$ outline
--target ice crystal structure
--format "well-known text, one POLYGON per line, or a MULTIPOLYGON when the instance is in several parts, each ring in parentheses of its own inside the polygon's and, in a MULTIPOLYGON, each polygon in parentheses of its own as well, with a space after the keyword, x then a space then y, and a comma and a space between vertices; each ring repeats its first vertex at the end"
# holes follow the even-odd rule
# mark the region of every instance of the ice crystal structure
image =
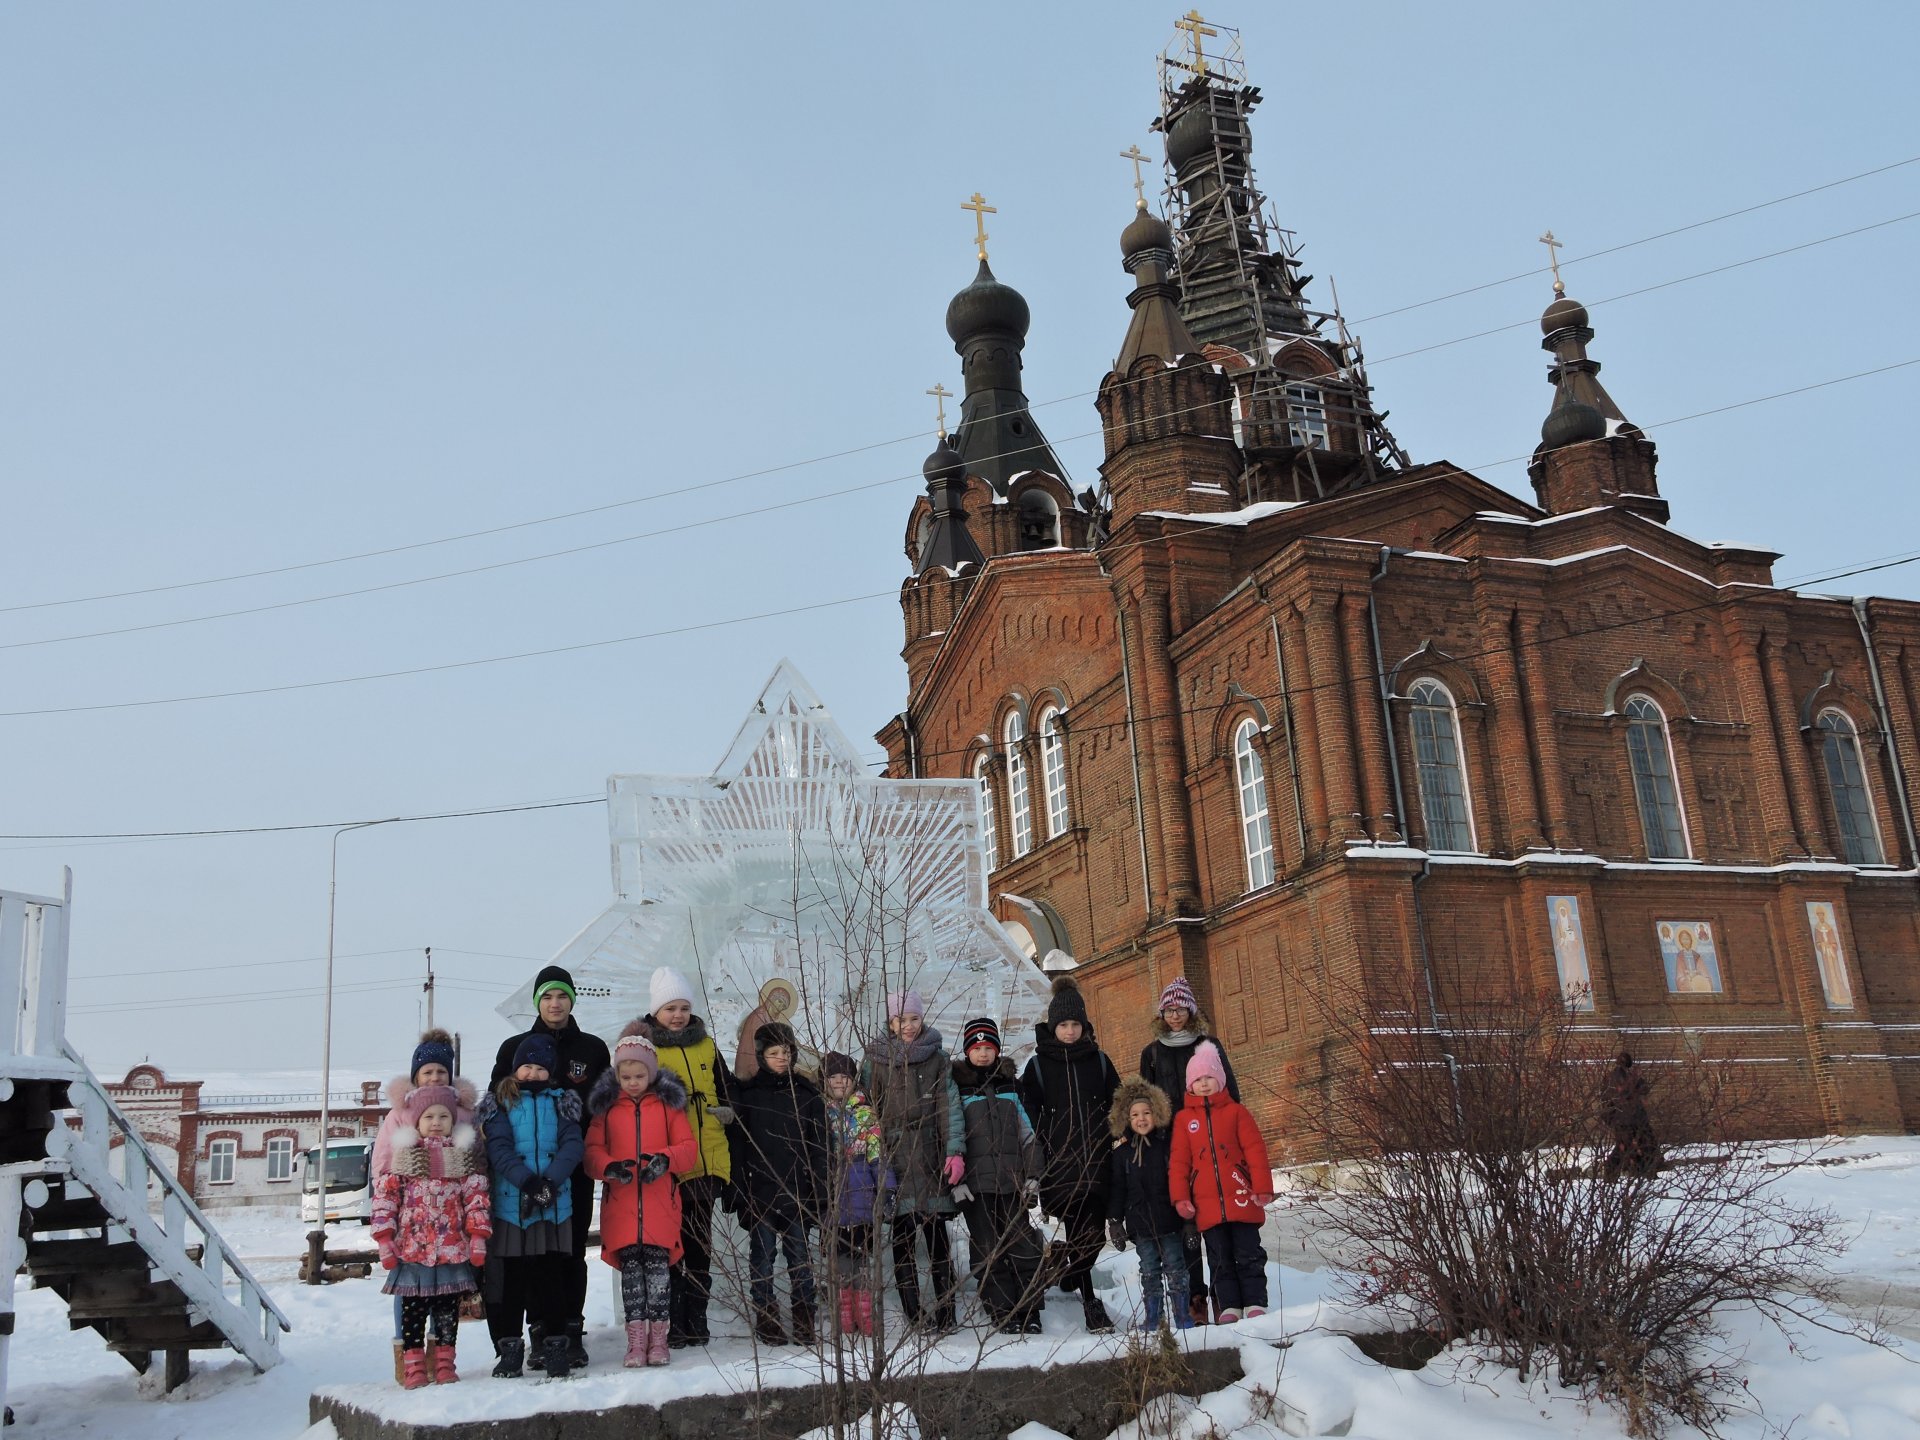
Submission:
MULTIPOLYGON (((723 1055, 751 1049, 751 1028, 769 1018, 790 1022, 806 1055, 837 1049, 859 1056, 866 1039, 884 1031, 887 992, 917 990, 930 1023, 954 1044, 966 1019, 988 1014, 1000 1023, 1010 1056, 1031 1049, 1033 1022, 1043 1018, 1049 982, 993 918, 987 906, 986 870, 977 787, 971 780, 891 780, 873 776, 812 689, 788 662, 780 663, 712 776, 616 775, 608 783, 614 902, 553 958, 576 978, 578 1023, 606 1038, 649 1007, 649 976, 663 964, 683 971, 723 1055)), ((530 982, 499 1008, 502 1015, 525 1023, 533 1014, 530 982)))

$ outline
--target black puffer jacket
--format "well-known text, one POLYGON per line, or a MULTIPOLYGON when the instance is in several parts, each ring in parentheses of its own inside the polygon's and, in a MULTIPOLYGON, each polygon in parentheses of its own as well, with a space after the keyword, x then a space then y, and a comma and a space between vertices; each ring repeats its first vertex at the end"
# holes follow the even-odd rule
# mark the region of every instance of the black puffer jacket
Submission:
POLYGON ((1090 1024, 1072 1045, 1055 1040, 1051 1023, 1036 1024, 1036 1052, 1021 1075, 1021 1097, 1039 1139, 1042 1156, 1042 1200, 1049 1213, 1060 1214, 1065 1207, 1094 1195, 1104 1200, 1108 1179, 1108 1106, 1120 1079, 1112 1064, 1098 1046, 1090 1024))
POLYGON ((1109 1162, 1108 1218, 1125 1220, 1128 1236, 1135 1241, 1178 1233, 1184 1224, 1169 1195, 1172 1106, 1167 1094, 1156 1085, 1137 1077, 1124 1082, 1116 1089, 1109 1112, 1109 1129, 1113 1139, 1109 1162), (1131 1129, 1129 1117, 1132 1105, 1143 1100, 1150 1105, 1155 1128, 1142 1137, 1131 1129))
POLYGON ((1018 1078, 1011 1061, 1003 1058, 983 1071, 964 1058, 954 1061, 952 1075, 960 1100, 965 1135, 966 1185, 976 1194, 1010 1194, 1018 1192, 1029 1177, 1037 1178, 1033 1133, 1020 1098, 1018 1078))
POLYGON ((752 1079, 733 1084, 733 1103, 737 1122, 727 1128, 731 1154, 732 1183, 743 1207, 742 1222, 750 1226, 760 1220, 789 1221, 799 1216, 815 1222, 825 1183, 830 1154, 824 1099, 812 1081, 796 1074, 776 1075, 763 1067, 752 1079))
POLYGON ((1193 1037, 1192 1042, 1182 1045, 1170 1043, 1167 1037, 1172 1034, 1161 1017, 1155 1016, 1152 1027, 1156 1037, 1143 1048, 1139 1064, 1139 1075, 1171 1097, 1184 1097, 1186 1090, 1186 1070, 1197 1045, 1202 1040, 1213 1044, 1220 1058, 1226 1078, 1227 1093, 1236 1101, 1241 1099, 1236 1077, 1223 1044, 1210 1033, 1203 1015, 1195 1014, 1185 1033, 1193 1037))

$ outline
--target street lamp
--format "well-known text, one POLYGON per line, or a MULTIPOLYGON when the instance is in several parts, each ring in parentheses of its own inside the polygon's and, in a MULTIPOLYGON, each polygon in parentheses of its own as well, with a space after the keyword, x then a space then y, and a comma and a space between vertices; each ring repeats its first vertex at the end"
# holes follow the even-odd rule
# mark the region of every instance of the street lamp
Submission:
POLYGON ((399 822, 404 816, 343 825, 333 832, 331 844, 328 929, 323 1010, 323 1061, 318 1156, 316 1227, 309 1235, 308 1284, 322 1284, 327 1217, 327 1164, 330 1115, 331 1051, 338 843, 340 836, 350 831, 399 822))

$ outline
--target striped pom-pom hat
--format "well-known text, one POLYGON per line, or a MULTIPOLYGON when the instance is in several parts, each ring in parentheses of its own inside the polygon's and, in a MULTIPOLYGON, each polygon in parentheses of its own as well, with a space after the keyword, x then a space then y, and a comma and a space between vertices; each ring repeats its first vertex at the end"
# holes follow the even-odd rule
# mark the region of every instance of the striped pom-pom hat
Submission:
POLYGON ((1158 1002, 1157 1011, 1163 1011, 1170 1006, 1176 1005, 1185 1009, 1191 1014, 1197 1015, 1199 1011, 1196 997, 1190 985, 1183 975, 1173 979, 1162 991, 1158 1002))
POLYGON ((962 1053, 981 1043, 991 1044, 997 1050, 1002 1048, 1001 1034, 998 1026, 992 1018, 982 1016, 968 1021, 963 1029, 962 1053))

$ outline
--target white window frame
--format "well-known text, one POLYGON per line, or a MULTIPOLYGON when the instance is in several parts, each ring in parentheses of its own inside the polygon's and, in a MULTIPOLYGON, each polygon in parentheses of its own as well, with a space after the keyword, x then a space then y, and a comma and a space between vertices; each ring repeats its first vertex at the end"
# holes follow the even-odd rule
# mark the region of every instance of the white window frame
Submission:
MULTIPOLYGON (((1649 694, 1638 692, 1627 698, 1620 711, 1628 723, 1627 742, 1630 774, 1645 847, 1651 860, 1689 860, 1693 858, 1686 808, 1680 791, 1668 720, 1662 707, 1649 694), (1645 800, 1640 766, 1635 762, 1634 739, 1636 727, 1657 727, 1660 739, 1659 757, 1664 758, 1666 767, 1665 780, 1671 795, 1674 828, 1680 840, 1680 854, 1656 853, 1655 835, 1645 800)), ((1656 788, 1661 777, 1649 771, 1646 785, 1656 788)), ((1652 819, 1665 831, 1667 818, 1662 814, 1652 819)), ((1667 838, 1663 833, 1658 849, 1663 852, 1667 847, 1667 838)), ((1664 803, 1656 793, 1656 806, 1664 803)))
POLYGON ((1258 890, 1274 883, 1276 872, 1269 799, 1262 758, 1256 743, 1260 727, 1250 716, 1235 727, 1232 747, 1248 892, 1258 890))
POLYGON ((231 1184, 235 1182, 239 1146, 238 1141, 230 1137, 211 1139, 208 1148, 208 1184, 231 1184), (224 1162, 225 1176, 220 1173, 224 1162))
POLYGON ((1022 747, 1026 737, 1026 726, 1021 713, 1017 709, 1008 716, 1003 733, 1006 748, 1009 795, 1009 811, 1013 859, 1023 858, 1032 848, 1032 812, 1029 780, 1022 747))
POLYGON ((291 1136, 274 1136, 267 1139, 265 1146, 266 1180, 271 1183, 290 1182, 294 1177, 295 1142, 291 1136), (285 1173, 276 1173, 276 1156, 285 1155, 281 1167, 285 1173))
POLYGON ((1068 792, 1065 735, 1060 723, 1063 713, 1057 706, 1050 706, 1041 715, 1038 726, 1048 838, 1057 838, 1070 828, 1071 819, 1068 792))
POLYGON ((1329 448, 1329 433, 1325 393, 1321 387, 1303 382, 1293 382, 1286 385, 1285 392, 1290 442, 1298 446, 1323 449, 1329 448))
POLYGON ((976 762, 973 772, 977 787, 986 870, 990 873, 999 868, 997 821, 994 799, 989 774, 990 755, 983 753, 976 762))
MULTIPOLYGON (((1449 688, 1436 678, 1425 675, 1408 688, 1409 724, 1427 848, 1437 853, 1479 853, 1471 790, 1465 762, 1456 700, 1449 688), (1436 800, 1454 798, 1436 796, 1434 781, 1444 769, 1457 787, 1465 844, 1450 843, 1461 837, 1452 835, 1436 836, 1436 800), (1422 716, 1445 718, 1446 734, 1431 736, 1451 746, 1451 759, 1429 761, 1422 756, 1422 716)), ((1445 817, 1445 825, 1450 828, 1453 817, 1445 817)))
POLYGON ((1816 716, 1815 727, 1821 737, 1821 758, 1843 859, 1851 865, 1880 866, 1886 863, 1875 803, 1856 726, 1851 716, 1838 707, 1827 707, 1816 716), (1835 784, 1835 748, 1842 745, 1848 749, 1857 779, 1863 833, 1850 837, 1847 831, 1848 812, 1842 808, 1840 787, 1835 784))

